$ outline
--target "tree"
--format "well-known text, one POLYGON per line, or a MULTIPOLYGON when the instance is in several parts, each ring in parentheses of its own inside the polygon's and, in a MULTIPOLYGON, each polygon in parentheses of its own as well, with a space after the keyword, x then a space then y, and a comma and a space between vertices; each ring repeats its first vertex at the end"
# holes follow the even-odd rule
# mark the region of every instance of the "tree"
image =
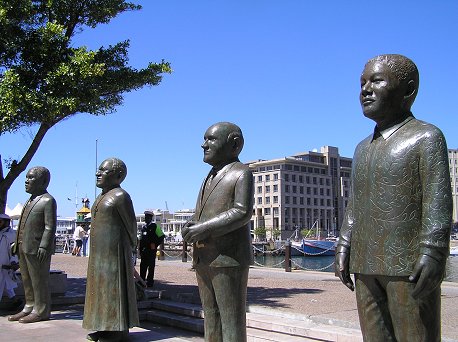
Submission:
POLYGON ((20 160, 8 160, 6 166, 9 170, 4 177, 2 161, 0 156, 0 213, 4 212, 9 188, 17 178, 27 167, 48 130, 61 121, 79 113, 87 113, 95 115, 104 115, 114 112, 116 107, 123 103, 123 94, 142 87, 158 85, 162 79, 162 74, 172 72, 169 63, 162 61, 158 63, 149 63, 145 68, 138 70, 128 65, 128 53, 129 41, 124 41, 92 51, 83 46, 74 47, 72 43, 74 36, 85 28, 93 28, 100 24, 106 24, 119 14, 127 11, 140 10, 141 6, 121 0, 3 0, 0 3, 0 136, 7 132, 12 133, 23 127, 38 126, 37 131, 28 149, 20 160))

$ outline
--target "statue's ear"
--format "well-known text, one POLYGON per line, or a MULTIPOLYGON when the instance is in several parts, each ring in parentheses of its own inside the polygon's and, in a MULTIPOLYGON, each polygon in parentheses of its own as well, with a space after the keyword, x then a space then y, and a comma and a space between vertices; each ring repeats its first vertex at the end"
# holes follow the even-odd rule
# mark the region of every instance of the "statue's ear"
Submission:
POLYGON ((417 88, 416 82, 413 80, 409 80, 407 84, 406 91, 404 97, 405 100, 407 100, 411 98, 416 96, 417 88))
POLYGON ((240 137, 236 136, 233 139, 233 151, 238 155, 240 152, 242 147, 242 143, 240 137))

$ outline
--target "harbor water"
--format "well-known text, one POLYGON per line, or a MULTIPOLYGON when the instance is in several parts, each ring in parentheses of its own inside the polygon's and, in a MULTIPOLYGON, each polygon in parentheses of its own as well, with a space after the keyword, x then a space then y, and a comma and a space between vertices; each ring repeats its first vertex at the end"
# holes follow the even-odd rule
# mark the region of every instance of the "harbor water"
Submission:
MULTIPOLYGON (((321 257, 317 256, 312 257, 302 256, 292 256, 292 268, 297 269, 328 272, 334 272, 334 256, 325 256, 321 257)), ((255 265, 260 266, 283 268, 285 267, 284 262, 284 256, 260 255, 254 257, 255 265)), ((445 281, 458 282, 458 256, 450 256, 447 261, 445 281)))

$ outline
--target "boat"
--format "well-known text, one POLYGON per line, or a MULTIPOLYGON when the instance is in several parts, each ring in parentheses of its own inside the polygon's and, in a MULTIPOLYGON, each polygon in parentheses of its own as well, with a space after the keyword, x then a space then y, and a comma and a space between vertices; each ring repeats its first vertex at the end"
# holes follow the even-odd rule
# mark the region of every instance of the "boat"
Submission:
POLYGON ((301 242, 292 242, 291 255, 294 256, 334 256, 336 248, 336 243, 335 239, 323 240, 311 239, 307 239, 303 238, 301 242))

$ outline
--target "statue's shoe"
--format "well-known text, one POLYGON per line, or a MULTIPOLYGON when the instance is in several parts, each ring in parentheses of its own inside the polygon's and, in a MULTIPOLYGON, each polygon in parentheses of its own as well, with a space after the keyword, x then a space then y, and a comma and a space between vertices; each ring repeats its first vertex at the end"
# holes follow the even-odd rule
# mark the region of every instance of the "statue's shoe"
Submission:
POLYGON ((19 321, 20 319, 25 317, 31 313, 27 313, 22 311, 14 315, 8 316, 8 321, 19 321))
POLYGON ((97 332, 89 333, 86 337, 86 339, 90 341, 99 341, 100 336, 100 332, 96 331, 97 332))
POLYGON ((49 317, 42 317, 35 313, 30 313, 30 314, 24 317, 19 319, 19 323, 33 323, 41 321, 44 321, 49 319, 49 317))
POLYGON ((107 331, 103 332, 99 337, 99 342, 119 342, 128 341, 128 331, 107 331))

